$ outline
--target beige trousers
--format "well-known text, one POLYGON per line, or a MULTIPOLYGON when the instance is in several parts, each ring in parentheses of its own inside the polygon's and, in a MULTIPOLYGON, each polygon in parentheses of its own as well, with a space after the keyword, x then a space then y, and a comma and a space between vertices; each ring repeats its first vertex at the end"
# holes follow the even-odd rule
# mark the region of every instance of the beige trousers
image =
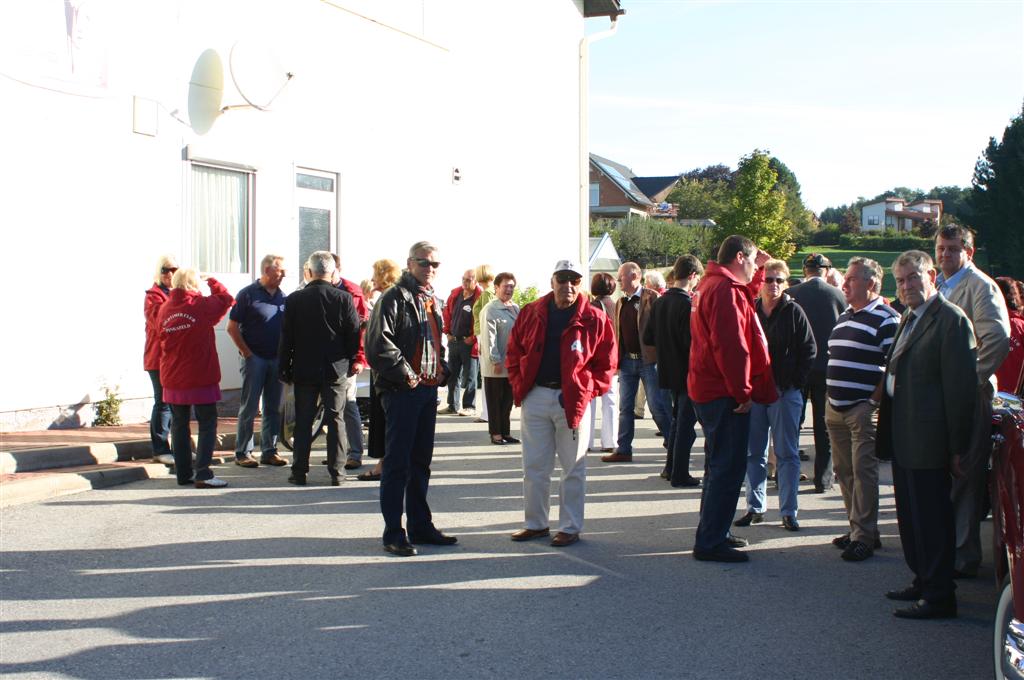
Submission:
POLYGON ((876 408, 864 401, 844 411, 835 410, 830 403, 826 409, 825 420, 831 442, 835 475, 839 482, 850 526, 850 538, 872 547, 879 536, 878 527, 878 493, 879 465, 875 450, 875 425, 873 418, 876 408))

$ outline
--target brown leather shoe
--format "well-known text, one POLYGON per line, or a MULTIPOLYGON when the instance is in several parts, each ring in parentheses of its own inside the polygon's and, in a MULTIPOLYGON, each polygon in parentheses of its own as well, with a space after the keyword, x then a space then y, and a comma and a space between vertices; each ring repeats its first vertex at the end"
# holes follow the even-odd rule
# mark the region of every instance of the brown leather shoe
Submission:
POLYGON ((244 458, 237 458, 236 456, 235 464, 242 467, 247 468, 259 468, 259 462, 253 458, 248 456, 244 458))
POLYGON ((579 534, 571 534, 563 532, 557 532, 555 536, 551 539, 550 545, 557 547, 565 547, 571 545, 579 540, 579 534))
POLYGON ((288 462, 275 453, 271 457, 261 458, 261 463, 266 465, 277 466, 277 467, 284 466, 288 464, 288 462))
POLYGON ((525 541, 540 537, 545 537, 550 535, 550 528, 534 529, 524 528, 513 533, 510 537, 512 541, 518 542, 525 541))
POLYGON ((607 463, 632 462, 632 455, 623 454, 617 453, 612 453, 614 454, 606 455, 601 457, 601 461, 607 463))

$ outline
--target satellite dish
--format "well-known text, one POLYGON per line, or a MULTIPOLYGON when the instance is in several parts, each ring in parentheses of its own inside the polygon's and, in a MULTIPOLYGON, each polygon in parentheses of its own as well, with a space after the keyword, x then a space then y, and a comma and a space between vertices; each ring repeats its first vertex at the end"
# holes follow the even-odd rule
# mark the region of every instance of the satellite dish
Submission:
POLYGON ((208 132, 221 112, 221 105, 223 94, 223 63, 218 53, 212 49, 206 49, 197 60, 190 79, 188 93, 188 108, 190 125, 196 133, 201 134, 208 132))
POLYGON ((229 55, 229 71, 233 82, 239 94, 247 104, 225 106, 224 110, 243 107, 249 107, 264 111, 268 110, 293 77, 293 73, 284 65, 282 61, 266 41, 249 38, 245 38, 234 42, 229 55))

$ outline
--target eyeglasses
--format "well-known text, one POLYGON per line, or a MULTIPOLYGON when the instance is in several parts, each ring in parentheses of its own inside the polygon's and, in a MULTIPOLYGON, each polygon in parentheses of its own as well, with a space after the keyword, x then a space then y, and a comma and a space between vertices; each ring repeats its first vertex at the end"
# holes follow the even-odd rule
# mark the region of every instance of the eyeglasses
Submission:
POLYGON ((161 270, 161 274, 171 274, 175 273, 178 269, 177 267, 162 267, 161 270))
POLYGON ((786 282, 786 279, 781 277, 766 277, 765 282, 766 284, 770 283, 783 284, 786 282))
POLYGON ((414 260, 419 266, 424 267, 428 267, 436 269, 442 264, 438 261, 432 261, 425 258, 414 258, 414 260))
POLYGON ((568 272, 560 272, 555 274, 556 281, 561 284, 570 283, 577 286, 581 281, 582 277, 574 273, 568 272))

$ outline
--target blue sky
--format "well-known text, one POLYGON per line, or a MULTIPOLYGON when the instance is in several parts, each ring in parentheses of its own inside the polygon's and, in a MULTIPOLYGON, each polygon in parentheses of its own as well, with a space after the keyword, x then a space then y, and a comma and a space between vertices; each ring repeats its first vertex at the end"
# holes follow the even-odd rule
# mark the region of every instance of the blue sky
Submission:
MULTIPOLYGON (((686 0, 621 0, 627 15, 620 18, 617 34, 590 46, 590 151, 630 166, 638 175, 669 175, 720 162, 734 168, 741 157, 756 148, 770 151, 792 169, 801 183, 805 204, 816 212, 897 186, 927 189, 937 185, 969 186, 975 162, 991 136, 999 137, 1024 100, 1024 0, 933 2, 895 0, 884 2, 803 1, 717 2, 686 0)), ((606 18, 587 21, 588 33, 607 28, 606 18)))

